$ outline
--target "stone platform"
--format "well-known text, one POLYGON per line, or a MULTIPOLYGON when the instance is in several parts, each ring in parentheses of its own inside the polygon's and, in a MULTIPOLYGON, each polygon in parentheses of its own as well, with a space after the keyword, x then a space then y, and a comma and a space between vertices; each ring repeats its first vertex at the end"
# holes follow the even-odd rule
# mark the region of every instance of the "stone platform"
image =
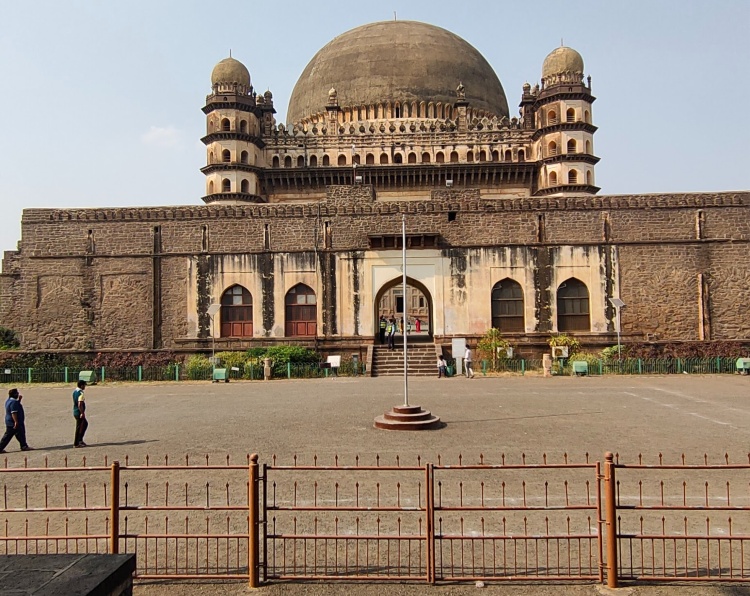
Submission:
POLYGON ((424 410, 418 405, 402 405, 394 407, 383 415, 375 418, 374 425, 376 428, 386 430, 431 430, 440 428, 444 425, 437 416, 432 415, 430 411, 424 410))
POLYGON ((130 596, 132 592, 132 576, 136 566, 135 555, 131 554, 113 555, 75 554, 60 554, 58 555, 12 555, 0 556, 0 593, 6 596, 130 596))

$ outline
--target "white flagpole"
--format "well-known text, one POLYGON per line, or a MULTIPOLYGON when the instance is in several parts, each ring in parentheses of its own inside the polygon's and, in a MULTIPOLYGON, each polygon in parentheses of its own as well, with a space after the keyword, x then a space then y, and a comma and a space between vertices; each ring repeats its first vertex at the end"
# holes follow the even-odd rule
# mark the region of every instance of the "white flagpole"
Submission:
POLYGON ((403 357, 404 367, 404 405, 409 406, 408 398, 407 351, 407 331, 408 327, 407 290, 406 255, 405 213, 402 216, 402 271, 403 303, 403 347, 404 353, 403 357))

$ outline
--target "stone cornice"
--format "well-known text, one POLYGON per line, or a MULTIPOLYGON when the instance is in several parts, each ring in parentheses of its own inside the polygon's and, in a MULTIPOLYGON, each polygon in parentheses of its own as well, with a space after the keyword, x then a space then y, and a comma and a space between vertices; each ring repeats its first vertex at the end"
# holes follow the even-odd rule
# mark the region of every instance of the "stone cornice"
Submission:
POLYGON ((229 171, 244 171, 258 175, 262 173, 262 169, 256 166, 235 162, 220 162, 218 163, 210 164, 201 168, 200 170, 203 174, 207 175, 214 172, 229 171))
POLYGON ((201 140, 205 145, 209 145, 210 143, 222 140, 235 140, 244 141, 255 145, 261 149, 265 147, 264 141, 259 137, 236 131, 217 131, 204 136, 201 140))
POLYGON ((67 209, 44 209, 30 208, 23 211, 22 224, 61 222, 128 222, 184 220, 219 220, 223 218, 285 218, 316 217, 320 215, 384 215, 428 213, 438 213, 452 211, 481 212, 489 213, 527 211, 565 211, 651 209, 664 209, 750 207, 750 191, 632 195, 613 195, 515 198, 509 199, 480 199, 478 189, 441 190, 432 191, 432 200, 412 201, 380 201, 375 199, 372 187, 361 185, 357 187, 335 186, 327 188, 328 197, 321 202, 292 203, 273 203, 262 205, 203 205, 147 207, 67 209), (355 189, 356 199, 346 198, 355 189))
POLYGON ((599 129, 595 125, 581 121, 574 122, 562 122, 557 124, 545 126, 535 130, 531 140, 537 141, 542 136, 547 134, 564 131, 583 131, 593 134, 599 129))
POLYGON ((543 164, 549 164, 567 162, 582 162, 594 165, 599 162, 600 158, 593 155, 582 153, 563 153, 553 156, 545 157, 538 163, 543 164))

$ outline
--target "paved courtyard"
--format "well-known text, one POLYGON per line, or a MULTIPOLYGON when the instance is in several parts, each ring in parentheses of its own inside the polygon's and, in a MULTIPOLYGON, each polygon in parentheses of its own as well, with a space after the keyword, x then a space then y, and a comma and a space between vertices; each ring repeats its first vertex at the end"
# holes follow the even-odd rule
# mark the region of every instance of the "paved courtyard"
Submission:
MULTIPOLYGON (((386 465, 394 463, 397 454, 403 465, 416 464, 417 454, 424 461, 457 463, 460 454, 464 463, 500 463, 504 453, 506 463, 541 462, 544 453, 550 462, 561 461, 566 452, 570 461, 601 460, 608 449, 619 454, 621 462, 634 463, 641 453, 646 463, 657 463, 660 452, 666 463, 678 463, 683 453, 688 463, 702 463, 706 453, 710 463, 722 463, 726 453, 731 461, 747 463, 750 450, 750 378, 742 376, 599 377, 561 377, 515 376, 484 378, 478 375, 474 380, 418 378, 409 380, 409 402, 431 410, 447 424, 441 430, 421 432, 390 432, 373 429, 373 418, 405 400, 402 378, 339 378, 220 383, 104 384, 89 387, 86 392, 90 424, 86 449, 72 449, 71 386, 22 386, 31 453, 21 453, 14 441, 0 460, 0 465, 20 466, 25 456, 32 467, 47 458, 50 466, 60 465, 66 455, 74 465, 85 455, 90 466, 117 459, 141 463, 146 456, 162 460, 167 453, 172 461, 209 457, 240 463, 248 453, 258 452, 261 462, 291 463, 295 454, 302 463, 333 464, 337 454, 341 465, 352 464, 357 454, 362 464, 374 464, 376 453, 386 465)), ((142 582, 135 594, 232 594, 245 592, 243 584, 213 585, 197 584, 161 585, 142 582)), ((278 594, 374 593, 379 587, 282 584, 263 589, 278 594)), ((490 586, 485 591, 501 594, 596 593, 591 585, 563 586, 490 586)), ((747 587, 656 587, 635 587, 637 594, 749 594, 747 587)), ((473 586, 390 586, 389 594, 457 594, 477 590, 473 586)))

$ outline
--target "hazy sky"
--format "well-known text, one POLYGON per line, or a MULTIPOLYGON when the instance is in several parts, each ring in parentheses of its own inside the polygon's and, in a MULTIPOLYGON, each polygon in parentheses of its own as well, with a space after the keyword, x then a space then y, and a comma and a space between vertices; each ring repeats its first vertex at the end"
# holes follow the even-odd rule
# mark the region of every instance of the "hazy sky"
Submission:
POLYGON ((287 102, 297 78, 316 51, 338 34, 365 23, 395 18, 427 22, 453 31, 477 48, 496 70, 515 115, 523 82, 538 83, 543 60, 561 41, 581 52, 597 100, 593 108, 596 154, 602 158, 595 171, 603 194, 736 190, 750 190, 750 75, 750 0, 497 1, 301 2, 158 0, 83 1, 61 0, 0 0, 0 229, 2 250, 13 250, 20 237, 21 212, 24 207, 72 207, 200 204, 204 189, 205 148, 199 141, 205 130, 204 104, 213 66, 230 52, 248 67, 256 91, 272 90, 279 123, 285 121, 287 102))

